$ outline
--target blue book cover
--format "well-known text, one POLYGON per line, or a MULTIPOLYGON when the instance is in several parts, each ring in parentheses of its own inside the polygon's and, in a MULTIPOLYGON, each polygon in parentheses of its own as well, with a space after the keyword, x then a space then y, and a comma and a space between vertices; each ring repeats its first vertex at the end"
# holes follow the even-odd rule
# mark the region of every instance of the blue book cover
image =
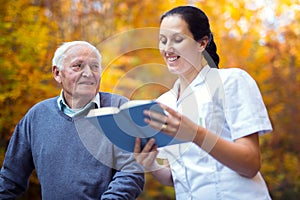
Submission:
POLYGON ((161 108, 157 102, 150 100, 133 100, 123 104, 120 108, 110 107, 105 107, 91 110, 87 116, 87 117, 92 119, 97 118, 97 123, 96 125, 101 132, 113 143, 120 148, 126 151, 130 152, 134 152, 135 138, 141 138, 142 144, 142 148, 150 138, 155 138, 157 147, 161 147, 184 142, 152 128, 143 121, 146 116, 142 113, 146 109, 164 114, 164 110, 161 108))

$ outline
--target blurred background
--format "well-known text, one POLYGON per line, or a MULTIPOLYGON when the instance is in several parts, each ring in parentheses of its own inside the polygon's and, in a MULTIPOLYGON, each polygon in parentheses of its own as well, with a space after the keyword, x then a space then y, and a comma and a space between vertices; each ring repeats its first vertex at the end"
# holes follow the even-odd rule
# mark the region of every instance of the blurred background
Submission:
MULTIPOLYGON (((204 0, 186 1, 166 0, 162 1, 142 0, 0 0, 0 142, 0 160, 1 166, 8 142, 15 126, 32 105, 43 99, 59 95, 60 87, 54 82, 51 72, 51 62, 54 51, 63 41, 80 40, 86 40, 98 47, 103 56, 103 76, 100 90, 122 94, 131 99, 154 99, 170 88, 175 78, 168 73, 157 48, 157 33, 159 25, 160 17, 164 12, 176 6, 189 4, 197 6, 208 15, 217 46, 221 61, 220 68, 227 68, 236 67, 245 69, 257 82, 260 88, 274 128, 274 132, 261 137, 261 147, 263 163, 261 170, 274 200, 295 200, 300 198, 300 72, 300 0, 204 0)), ((175 199, 173 188, 163 186, 147 175, 145 190, 139 200, 170 200, 175 199)), ((19 199, 26 199, 36 200, 41 199, 39 183, 34 173, 30 180, 29 190, 19 199)))

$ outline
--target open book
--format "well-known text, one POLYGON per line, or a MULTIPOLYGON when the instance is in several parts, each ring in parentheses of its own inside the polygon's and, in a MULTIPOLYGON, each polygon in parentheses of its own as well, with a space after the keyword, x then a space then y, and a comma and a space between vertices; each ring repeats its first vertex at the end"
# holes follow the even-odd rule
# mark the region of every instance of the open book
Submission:
POLYGON ((123 104, 120 108, 112 107, 104 107, 96 109, 91 110, 86 117, 87 118, 93 120, 98 119, 94 123, 102 133, 104 133, 109 140, 113 143, 120 148, 129 152, 134 152, 135 138, 137 137, 141 138, 142 148, 147 142, 151 138, 155 138, 157 147, 162 147, 168 145, 176 144, 185 142, 174 138, 164 133, 154 129, 144 122, 144 118, 147 117, 142 113, 146 109, 164 114, 164 110, 160 107, 158 103, 152 100, 133 100, 123 104))

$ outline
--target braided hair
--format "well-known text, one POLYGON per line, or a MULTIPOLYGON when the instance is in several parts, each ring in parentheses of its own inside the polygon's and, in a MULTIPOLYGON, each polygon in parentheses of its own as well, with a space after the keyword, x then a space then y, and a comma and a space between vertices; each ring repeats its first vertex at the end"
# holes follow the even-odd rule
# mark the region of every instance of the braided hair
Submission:
POLYGON ((210 29, 210 26, 208 18, 205 13, 201 10, 195 7, 191 6, 180 6, 175 8, 174 8, 162 15, 160 22, 166 17, 172 15, 176 14, 180 16, 187 24, 189 29, 193 36, 195 41, 200 41, 204 36, 208 36, 209 40, 204 52, 203 53, 204 57, 207 61, 209 66, 211 67, 218 68, 219 61, 219 57, 217 53, 217 49, 216 45, 214 41, 213 35, 210 29))

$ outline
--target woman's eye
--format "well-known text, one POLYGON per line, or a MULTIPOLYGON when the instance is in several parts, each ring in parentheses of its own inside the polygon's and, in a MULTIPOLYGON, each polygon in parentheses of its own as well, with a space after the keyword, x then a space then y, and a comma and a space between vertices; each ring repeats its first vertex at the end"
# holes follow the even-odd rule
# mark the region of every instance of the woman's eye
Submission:
POLYGON ((179 43, 183 41, 183 38, 181 37, 177 37, 173 40, 177 43, 179 43))
POLYGON ((162 37, 161 36, 160 41, 162 44, 166 44, 167 40, 166 38, 162 37))

